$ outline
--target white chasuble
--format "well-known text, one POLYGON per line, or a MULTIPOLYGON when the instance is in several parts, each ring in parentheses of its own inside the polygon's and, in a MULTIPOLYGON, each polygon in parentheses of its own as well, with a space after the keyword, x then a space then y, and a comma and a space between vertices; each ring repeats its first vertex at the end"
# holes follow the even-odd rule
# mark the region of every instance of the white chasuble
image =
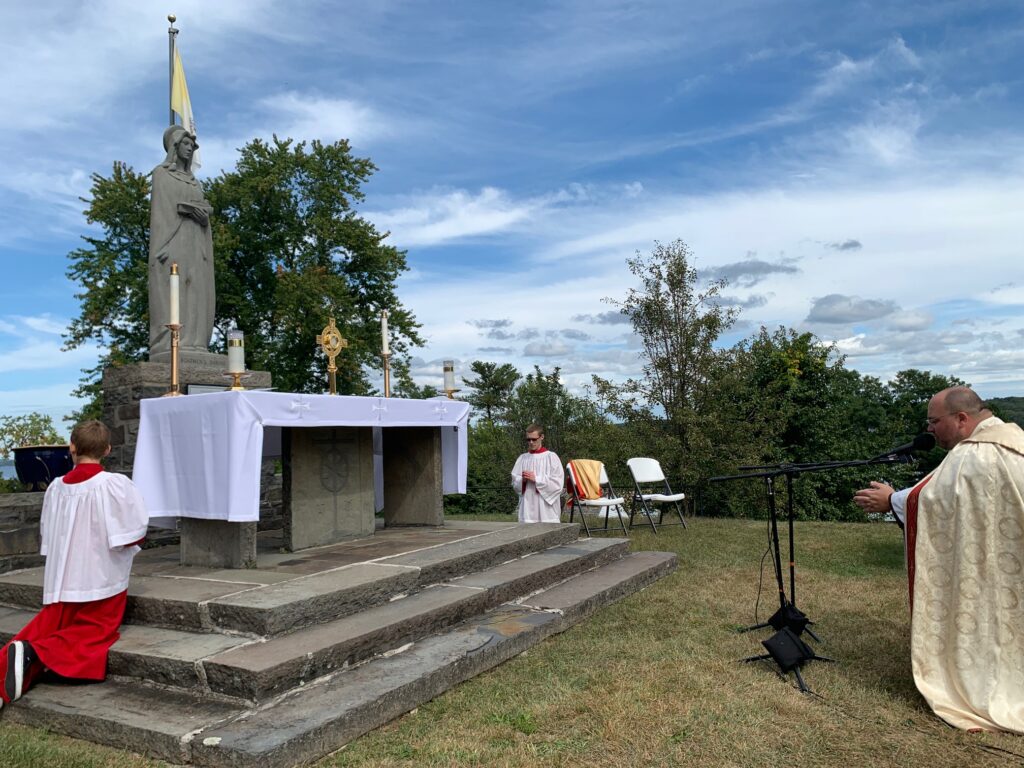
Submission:
POLYGON ((133 557, 140 547, 130 545, 146 536, 148 515, 141 495, 130 479, 123 475, 104 471, 80 483, 68 484, 56 479, 46 490, 40 525, 41 544, 39 553, 45 556, 43 605, 60 602, 88 602, 103 599, 127 589, 133 557))
POLYGON ((979 424, 972 435, 952 449, 919 494, 911 641, 912 664, 916 686, 938 716, 952 725, 964 729, 1000 730, 1024 733, 1024 432, 1017 426, 992 417, 979 424))
POLYGON ((561 502, 561 495, 564 485, 564 471, 559 458, 554 452, 546 451, 535 453, 524 453, 518 457, 511 474, 512 486, 520 497, 518 508, 518 522, 560 522, 561 502), (524 481, 522 475, 523 471, 533 471, 536 478, 536 482, 524 481))

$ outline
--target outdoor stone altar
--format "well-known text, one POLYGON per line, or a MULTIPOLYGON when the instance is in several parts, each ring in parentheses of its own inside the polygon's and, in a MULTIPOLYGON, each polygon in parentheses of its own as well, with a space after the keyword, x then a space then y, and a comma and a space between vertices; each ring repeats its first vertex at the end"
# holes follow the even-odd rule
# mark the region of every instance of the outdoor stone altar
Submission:
POLYGON ((297 551, 370 535, 376 528, 375 510, 382 507, 384 527, 443 525, 443 493, 465 493, 469 404, 463 402, 248 391, 143 400, 133 478, 145 497, 152 518, 180 519, 182 564, 219 568, 252 568, 256 560, 256 528, 260 513, 260 467, 266 428, 282 428, 284 550, 297 551), (374 452, 375 433, 379 431, 380 451, 374 452), (375 486, 379 478, 381 496, 376 499, 375 486))

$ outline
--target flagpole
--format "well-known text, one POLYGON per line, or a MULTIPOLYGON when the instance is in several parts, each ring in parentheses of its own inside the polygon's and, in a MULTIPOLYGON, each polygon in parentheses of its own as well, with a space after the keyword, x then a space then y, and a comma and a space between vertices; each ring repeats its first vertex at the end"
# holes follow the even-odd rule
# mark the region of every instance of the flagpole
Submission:
POLYGON ((175 125, 175 117, 173 109, 170 105, 172 100, 173 86, 174 57, 175 39, 179 31, 173 25, 176 20, 176 15, 170 14, 166 17, 171 24, 168 30, 169 40, 169 101, 169 115, 170 125, 175 125))

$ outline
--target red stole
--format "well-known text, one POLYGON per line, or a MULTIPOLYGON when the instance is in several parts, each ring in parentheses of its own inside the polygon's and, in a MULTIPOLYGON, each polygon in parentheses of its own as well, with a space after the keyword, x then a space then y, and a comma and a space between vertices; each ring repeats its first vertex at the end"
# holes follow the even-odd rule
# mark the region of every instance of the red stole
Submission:
POLYGON ((913 598, 915 578, 917 522, 919 495, 924 486, 931 480, 931 474, 915 486, 907 498, 905 520, 906 544, 910 610, 913 611, 913 598))

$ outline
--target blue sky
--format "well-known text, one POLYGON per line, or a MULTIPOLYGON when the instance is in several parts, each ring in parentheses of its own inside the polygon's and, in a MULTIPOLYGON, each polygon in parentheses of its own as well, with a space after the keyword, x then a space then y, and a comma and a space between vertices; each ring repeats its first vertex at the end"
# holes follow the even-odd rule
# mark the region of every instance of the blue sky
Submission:
POLYGON ((92 172, 108 173, 114 159, 148 171, 162 159, 161 136, 167 120, 167 12, 174 12, 203 154, 202 177, 233 166, 238 146, 255 137, 343 138, 378 165, 361 210, 407 252, 411 270, 400 280, 400 296, 422 324, 427 345, 416 354, 414 372, 419 382, 441 384, 441 359, 511 361, 521 369, 561 367, 569 385, 581 388, 594 373, 618 379, 638 372, 636 342, 601 299, 623 296, 630 283, 625 258, 680 237, 690 245, 702 274, 729 278, 727 293, 744 309, 730 343, 764 326, 792 326, 838 343, 852 368, 885 379, 910 366, 963 377, 985 396, 1024 395, 1024 10, 1020 2, 602 2, 302 2, 178 0, 164 7, 125 0, 54 2, 5 4, 0 14, 8 119, 0 141, 6 165, 0 187, 0 414, 68 412, 80 369, 94 364, 96 348, 61 352, 61 333, 78 310, 65 258, 88 230, 81 212, 92 172))

